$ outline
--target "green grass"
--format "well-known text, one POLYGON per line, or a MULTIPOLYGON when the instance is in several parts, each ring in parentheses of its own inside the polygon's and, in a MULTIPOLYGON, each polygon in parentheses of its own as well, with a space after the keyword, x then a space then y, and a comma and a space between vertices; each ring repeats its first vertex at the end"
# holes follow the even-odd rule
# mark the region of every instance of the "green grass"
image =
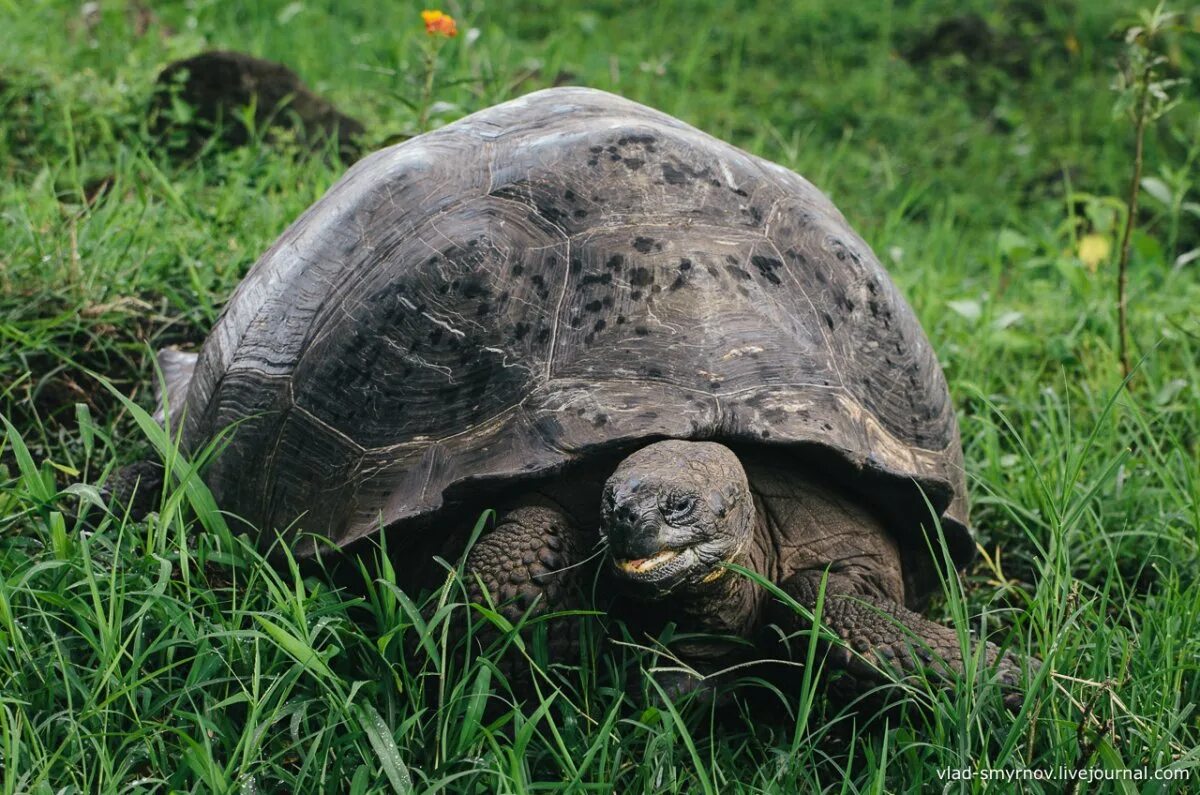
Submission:
MULTIPOLYGON (((406 593, 387 564, 362 571, 355 596, 311 572, 274 567, 228 531, 194 479, 145 524, 90 509, 91 530, 73 518, 111 467, 167 442, 145 425, 154 346, 202 341, 231 288, 277 234, 339 177, 340 166, 278 144, 212 152, 184 166, 170 162, 144 130, 144 108, 158 68, 206 47, 241 49, 289 63, 318 91, 365 121, 376 144, 414 127, 421 61, 420 5, 365 3, 164 3, 138 36, 139 4, 104 4, 90 17, 75 2, 0 5, 0 411, 7 419, 0 468, 0 784, 4 792, 273 791, 640 791, 901 792, 943 788, 939 768, 1143 768, 1191 772, 1191 782, 1084 785, 1084 791, 1200 791, 1200 278, 1179 256, 1200 246, 1194 164, 1200 149, 1200 106, 1187 86, 1184 104, 1150 130, 1146 172, 1168 190, 1144 199, 1131 266, 1131 333, 1142 364, 1125 390, 1116 358, 1115 255, 1088 269, 1075 254, 1082 234, 1115 235, 1131 169, 1132 129, 1112 115, 1111 73, 1121 43, 1109 34, 1136 6, 1100 0, 1085 3, 797 2, 788 9, 711 1, 590 4, 469 0, 450 6, 464 33, 443 50, 435 123, 560 80, 618 91, 803 173, 827 191, 888 267, 916 310, 944 365, 960 412, 981 560, 931 613, 1047 661, 1020 714, 1008 714, 982 679, 953 693, 913 692, 928 710, 857 716, 822 698, 808 665, 781 691, 749 678, 735 689, 743 714, 718 716, 700 702, 664 703, 641 673, 654 656, 625 642, 601 646, 602 621, 589 619, 581 662, 547 667, 536 631, 524 635, 523 649, 543 671, 540 701, 515 710, 494 659, 453 643, 451 628, 471 624, 458 579, 433 594, 406 593), (911 54, 942 20, 969 7, 984 15, 1001 44, 919 60, 911 54), (87 373, 100 372, 134 402, 122 403, 87 373), (96 202, 85 201, 99 179, 111 184, 96 202)), ((1178 35, 1167 47, 1175 73, 1196 72, 1197 37, 1178 35)), ((1066 784, 1026 782, 1025 792, 1061 792, 1066 784)))

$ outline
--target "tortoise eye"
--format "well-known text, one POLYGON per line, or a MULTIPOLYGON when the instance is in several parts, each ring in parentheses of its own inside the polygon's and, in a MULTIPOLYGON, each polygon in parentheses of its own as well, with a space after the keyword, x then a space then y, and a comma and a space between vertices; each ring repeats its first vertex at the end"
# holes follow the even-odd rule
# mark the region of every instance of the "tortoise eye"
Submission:
POLYGON ((666 518, 671 521, 678 521, 686 518, 694 511, 696 503, 695 497, 691 495, 684 495, 677 497, 671 498, 666 505, 666 518))

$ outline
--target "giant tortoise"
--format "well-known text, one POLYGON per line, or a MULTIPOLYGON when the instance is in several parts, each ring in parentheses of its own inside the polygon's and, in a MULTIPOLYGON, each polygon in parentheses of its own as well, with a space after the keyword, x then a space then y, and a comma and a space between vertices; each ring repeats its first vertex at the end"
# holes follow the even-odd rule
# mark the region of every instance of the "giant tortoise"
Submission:
MULTIPOLYGON (((958 426, 943 374, 917 319, 869 248, 827 198, 803 178, 647 107, 601 91, 557 87, 492 107, 361 160, 277 240, 234 292, 197 358, 173 352, 164 357, 171 417, 182 426, 182 447, 195 452, 236 424, 226 445, 202 476, 219 504, 269 541, 281 533, 301 556, 384 532, 411 572, 431 567, 427 553, 463 548, 464 518, 496 506, 496 526, 478 540, 465 564, 477 598, 492 598, 510 618, 576 607, 589 560, 604 558, 602 583, 685 630, 746 638, 771 621, 802 628, 804 610, 784 609, 769 590, 726 563, 757 572, 810 612, 822 603, 823 622, 838 638, 830 663, 869 686, 883 667, 932 670, 948 685, 964 665, 958 635, 916 612, 943 577, 974 556, 958 426)), ((988 643, 984 654, 1006 687, 1016 690, 1023 662, 988 643)), ((702 670, 720 665, 727 648, 695 641, 685 655, 702 670)))

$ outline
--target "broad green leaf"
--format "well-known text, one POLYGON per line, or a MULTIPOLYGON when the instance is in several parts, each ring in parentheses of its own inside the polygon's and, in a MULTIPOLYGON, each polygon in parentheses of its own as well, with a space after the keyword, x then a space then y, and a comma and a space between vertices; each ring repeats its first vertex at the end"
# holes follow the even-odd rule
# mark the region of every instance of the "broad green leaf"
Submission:
POLYGON ((1173 195, 1171 190, 1162 180, 1155 177, 1144 177, 1141 182, 1141 186, 1145 193, 1169 208, 1173 202, 1173 195))
POLYGON ((356 708, 360 721, 387 777, 392 786, 393 791, 402 795, 413 792, 413 783, 408 769, 402 760, 391 730, 375 708, 368 704, 358 704, 356 708))
POLYGON ((982 305, 977 301, 969 299, 962 300, 953 300, 947 302, 948 307, 957 314, 966 319, 972 322, 978 321, 982 314, 982 305))
POLYGON ((20 472, 25 489, 39 502, 45 504, 51 502, 55 495, 53 489, 48 487, 19 433, 6 417, 0 416, 0 420, 6 428, 8 441, 20 472))
POLYGON ((309 645, 279 625, 262 616, 255 616, 256 621, 281 648, 305 667, 325 677, 334 678, 334 674, 319 653, 309 645))

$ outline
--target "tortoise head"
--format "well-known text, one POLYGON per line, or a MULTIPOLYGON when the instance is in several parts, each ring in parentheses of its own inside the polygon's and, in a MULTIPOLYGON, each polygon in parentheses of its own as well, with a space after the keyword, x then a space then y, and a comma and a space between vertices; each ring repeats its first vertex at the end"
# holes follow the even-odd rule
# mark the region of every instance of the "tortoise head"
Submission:
POLYGON ((718 443, 669 440, 648 445, 625 458, 606 482, 603 494, 601 531, 608 548, 613 569, 621 580, 643 587, 660 596, 677 589, 690 590, 717 579, 726 571, 720 563, 738 561, 749 544, 754 529, 755 511, 745 471, 733 451, 718 443))

